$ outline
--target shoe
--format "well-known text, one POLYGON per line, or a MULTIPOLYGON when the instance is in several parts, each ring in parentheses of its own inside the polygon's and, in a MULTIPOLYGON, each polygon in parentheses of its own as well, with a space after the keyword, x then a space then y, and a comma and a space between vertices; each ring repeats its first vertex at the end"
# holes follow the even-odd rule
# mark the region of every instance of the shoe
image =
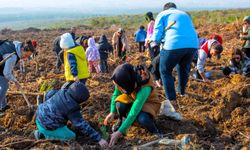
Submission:
POLYGON ((118 130, 122 123, 122 120, 120 119, 118 119, 116 123, 112 126, 112 132, 116 132, 118 130))
POLYGON ((46 138, 45 137, 42 133, 37 130, 36 131, 35 129, 34 136, 36 140, 42 139, 46 138))
POLYGON ((176 112, 173 106, 169 100, 166 100, 162 102, 160 110, 160 115, 163 115, 167 117, 177 121, 181 121, 182 119, 182 117, 180 113, 176 112))
POLYGON ((9 107, 11 106, 7 105, 5 107, 0 110, 0 112, 4 112, 9 109, 11 108, 9 107))

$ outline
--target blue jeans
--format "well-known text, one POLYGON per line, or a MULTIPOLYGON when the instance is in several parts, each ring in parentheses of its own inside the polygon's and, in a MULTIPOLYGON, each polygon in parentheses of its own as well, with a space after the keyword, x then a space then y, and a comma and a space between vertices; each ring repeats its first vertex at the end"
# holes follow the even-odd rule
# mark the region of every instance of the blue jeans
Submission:
POLYGON ((9 87, 9 85, 8 81, 4 76, 0 76, 0 111, 2 109, 7 105, 6 94, 9 87))
POLYGON ((188 81, 189 73, 191 68, 191 64, 194 54, 197 50, 198 49, 190 48, 183 48, 185 49, 168 50, 164 50, 164 49, 160 51, 160 72, 165 91, 165 94, 169 100, 176 100, 176 94, 174 82, 174 78, 172 75, 173 68, 176 66, 176 68, 178 76, 178 90, 183 96, 185 93, 185 89, 188 81))
MULTIPOLYGON (((146 128, 149 132, 154 133, 159 133, 159 132, 154 122, 152 115, 146 112, 141 111, 138 115, 136 119, 136 120, 142 127, 146 128)), ((122 120, 123 117, 126 118, 128 113, 129 113, 130 109, 132 105, 133 104, 124 104, 120 102, 117 102, 116 105, 117 111, 119 116, 120 117, 118 118, 122 120)))
POLYGON ((102 73, 108 73, 108 68, 107 59, 100 59, 100 68, 102 73))

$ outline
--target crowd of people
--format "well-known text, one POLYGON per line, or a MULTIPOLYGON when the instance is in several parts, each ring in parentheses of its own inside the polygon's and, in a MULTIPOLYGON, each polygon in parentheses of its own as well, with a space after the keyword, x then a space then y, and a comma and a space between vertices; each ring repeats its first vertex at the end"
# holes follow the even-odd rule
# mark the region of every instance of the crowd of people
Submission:
MULTIPOLYGON (((53 50, 57 58, 56 67, 56 73, 64 72, 66 82, 63 85, 60 90, 52 90, 47 92, 45 96, 45 101, 38 106, 36 113, 36 121, 37 129, 34 133, 36 139, 50 139, 69 140, 76 139, 76 134, 66 126, 69 120, 82 134, 86 134, 103 148, 111 147, 115 145, 120 137, 124 136, 131 125, 135 122, 152 133, 162 137, 162 133, 154 122, 155 116, 162 115, 177 121, 182 121, 182 116, 175 109, 177 98, 177 92, 181 97, 186 95, 186 86, 188 82, 193 61, 196 69, 193 78, 201 80, 205 82, 210 82, 211 74, 205 70, 206 60, 214 56, 219 60, 223 51, 223 40, 222 36, 215 34, 208 38, 199 38, 189 14, 177 8, 175 4, 170 2, 164 5, 163 11, 159 13, 155 20, 152 12, 147 12, 144 18, 148 21, 147 32, 142 24, 134 34, 135 40, 138 44, 139 52, 144 53, 146 48, 148 49, 151 61, 151 65, 148 67, 144 64, 135 65, 126 63, 127 52, 129 49, 128 38, 124 29, 120 27, 113 35, 111 45, 105 35, 101 35, 98 41, 94 36, 84 36, 76 37, 77 28, 72 28, 71 31, 55 38, 53 45, 53 50), (86 85, 87 80, 93 72, 100 73, 109 73, 108 57, 111 55, 124 62, 116 67, 112 74, 111 79, 114 85, 114 90, 110 105, 110 112, 106 117, 104 121, 104 125, 108 125, 112 118, 117 114, 118 118, 116 122, 112 127, 112 132, 109 144, 99 133, 84 120, 80 112, 81 110, 80 104, 87 100, 90 94, 86 85), (159 88, 164 88, 166 99, 163 100, 159 98, 159 88), (175 67, 177 73, 178 85, 175 89, 175 78, 172 73, 175 67)), ((7 104, 6 95, 9 85, 9 81, 14 82, 18 90, 22 88, 12 72, 15 65, 21 60, 29 58, 35 51, 37 45, 37 41, 27 41, 23 43, 16 41, 2 40, 0 43, 0 110, 1 117, 10 106, 7 104)), ((243 20, 243 30, 239 38, 244 41, 242 49, 234 49, 232 52, 232 57, 228 66, 224 67, 222 71, 226 77, 232 74, 241 74, 247 76, 250 70, 250 16, 246 16, 243 20)))

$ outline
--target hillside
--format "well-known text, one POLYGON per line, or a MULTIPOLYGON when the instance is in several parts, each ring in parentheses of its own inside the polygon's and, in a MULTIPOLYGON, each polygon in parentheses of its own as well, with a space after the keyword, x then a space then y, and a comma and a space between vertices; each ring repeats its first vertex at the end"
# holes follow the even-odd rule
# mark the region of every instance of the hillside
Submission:
MULTIPOLYGON (((176 109, 183 114, 184 120, 180 122, 177 122, 164 117, 158 117, 155 122, 161 130, 170 138, 179 139, 187 134, 192 135, 192 147, 197 150, 204 149, 231 149, 240 150, 241 148, 245 150, 250 148, 250 88, 250 79, 243 76, 235 75, 230 78, 225 78, 221 72, 221 68, 227 65, 231 56, 231 49, 241 46, 241 42, 238 38, 243 16, 250 14, 250 9, 243 10, 236 10, 205 12, 191 12, 196 28, 201 37, 207 37, 214 33, 222 35, 225 41, 223 45, 225 50, 222 55, 222 59, 218 60, 212 59, 208 64, 206 69, 215 73, 213 84, 207 84, 194 80, 189 80, 186 97, 178 97, 179 107, 176 109)), ((8 94, 8 98, 11 108, 4 117, 0 118, 0 149, 35 149, 39 148, 44 149, 99 149, 98 145, 92 141, 85 135, 80 135, 76 141, 64 142, 44 140, 35 141, 32 134, 36 127, 34 120, 30 117, 30 113, 22 96, 17 94, 8 94)), ((54 74, 55 64, 56 58, 53 53, 52 48, 52 42, 55 37, 69 31, 67 28, 56 28, 43 30, 27 29, 15 31, 11 30, 2 30, 0 33, 0 40, 5 38, 18 40, 37 39, 39 44, 38 47, 38 55, 35 59, 37 66, 34 64, 27 64, 27 73, 23 76, 18 69, 15 74, 27 92, 39 92, 41 86, 43 81, 52 82, 56 83, 54 88, 57 89, 64 83, 64 74, 54 74)), ((102 125, 101 119, 105 117, 109 112, 110 102, 113 90, 113 85, 110 79, 112 71, 120 62, 109 59, 109 64, 111 71, 109 74, 94 75, 86 82, 91 94, 90 99, 82 105, 82 115, 87 120, 98 130, 102 125)), ((130 63, 138 63, 137 57, 142 55, 138 53, 137 46, 132 36, 138 26, 142 24, 146 25, 142 14, 134 16, 125 16, 103 17, 86 20, 86 26, 81 23, 76 35, 90 35, 99 36, 105 33, 110 41, 113 34, 121 24, 126 28, 131 46, 131 53, 128 54, 131 59, 130 63)), ((137 125, 132 125, 124 139, 119 141, 114 149, 132 149, 133 146, 144 144, 158 138, 137 125)), ((175 147, 167 147, 154 145, 151 149, 178 149, 175 147)), ((36 96, 28 96, 29 100, 34 104, 36 103, 36 96)), ((14 85, 10 85, 11 91, 16 91, 14 85)), ((111 134, 111 128, 109 125, 106 130, 111 134)), ((70 124, 68 125, 77 132, 70 124)), ((165 96, 162 94, 162 100, 165 96)), ((147 56, 147 52, 143 55, 147 56)))

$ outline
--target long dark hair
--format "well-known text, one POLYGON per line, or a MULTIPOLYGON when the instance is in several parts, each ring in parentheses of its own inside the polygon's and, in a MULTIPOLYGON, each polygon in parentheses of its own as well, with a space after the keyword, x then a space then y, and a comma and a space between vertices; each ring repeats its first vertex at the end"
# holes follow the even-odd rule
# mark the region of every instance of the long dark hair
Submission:
POLYGON ((239 68, 241 64, 240 62, 242 62, 244 58, 244 56, 241 50, 237 48, 233 50, 231 57, 232 57, 231 60, 232 64, 237 67, 239 68), (238 62, 234 59, 234 55, 239 55, 240 57, 240 61, 238 62))
POLYGON ((33 53, 35 50, 34 46, 33 45, 31 40, 27 40, 23 45, 24 50, 25 52, 29 51, 33 53))

